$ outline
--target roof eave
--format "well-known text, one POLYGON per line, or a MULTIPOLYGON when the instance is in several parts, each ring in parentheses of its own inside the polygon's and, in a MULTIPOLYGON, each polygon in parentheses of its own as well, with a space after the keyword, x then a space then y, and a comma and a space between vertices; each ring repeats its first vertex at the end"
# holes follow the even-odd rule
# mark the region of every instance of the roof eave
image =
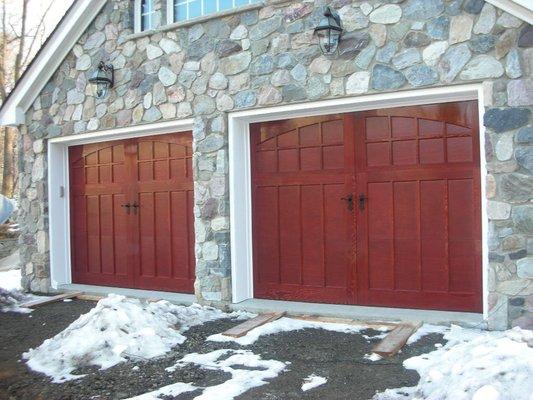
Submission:
POLYGON ((531 0, 486 0, 486 1, 512 15, 526 22, 531 25, 533 25, 533 3, 531 3, 531 0))
POLYGON ((107 0, 76 0, 66 16, 61 21, 45 44, 42 50, 37 55, 16 85, 12 92, 0 109, 0 126, 16 126, 25 123, 25 114, 39 94, 84 32, 103 7, 107 0))

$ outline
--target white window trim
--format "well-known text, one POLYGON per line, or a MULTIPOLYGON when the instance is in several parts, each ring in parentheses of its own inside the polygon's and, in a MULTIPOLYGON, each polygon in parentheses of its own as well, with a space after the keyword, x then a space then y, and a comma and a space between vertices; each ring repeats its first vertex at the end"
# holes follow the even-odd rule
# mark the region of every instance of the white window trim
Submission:
MULTIPOLYGON (((142 30, 142 0, 134 0, 134 33, 138 33, 151 31, 155 29, 152 25, 149 29, 142 30)), ((155 6, 155 2, 152 2, 152 5, 155 6)), ((153 10, 152 14, 155 12, 153 10)), ((152 22, 153 24, 153 19, 152 22)))
POLYGON ((50 262, 51 287, 58 290, 61 285, 72 284, 71 263, 69 173, 68 150, 70 146, 131 138, 179 132, 191 131, 193 126, 193 119, 185 119, 141 125, 130 127, 99 131, 70 136, 54 138, 48 141, 48 184, 49 218, 50 262))
POLYGON ((480 157, 482 240, 482 287, 483 317, 488 318, 488 226, 486 184, 485 132, 483 124, 484 106, 483 84, 472 84, 435 88, 419 89, 312 102, 235 112, 228 114, 229 142, 230 227, 231 249, 232 302, 237 303, 254 298, 253 279, 252 198, 251 191, 250 136, 249 126, 251 123, 293 118, 351 112, 382 108, 471 100, 478 100, 480 157))

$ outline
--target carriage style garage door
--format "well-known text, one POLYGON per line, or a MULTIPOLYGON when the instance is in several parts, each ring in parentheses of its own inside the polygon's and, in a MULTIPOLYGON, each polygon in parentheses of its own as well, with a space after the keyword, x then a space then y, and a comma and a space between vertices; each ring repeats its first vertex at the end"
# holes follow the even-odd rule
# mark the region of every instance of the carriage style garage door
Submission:
POLYGON ((71 147, 69 151, 72 267, 73 282, 91 284, 193 293, 195 261, 194 253, 192 156, 192 132, 186 132, 71 147))
POLYGON ((254 296, 260 298, 446 310, 481 311, 481 208, 477 103, 474 101, 389 109, 255 124, 251 128, 254 260, 254 296))

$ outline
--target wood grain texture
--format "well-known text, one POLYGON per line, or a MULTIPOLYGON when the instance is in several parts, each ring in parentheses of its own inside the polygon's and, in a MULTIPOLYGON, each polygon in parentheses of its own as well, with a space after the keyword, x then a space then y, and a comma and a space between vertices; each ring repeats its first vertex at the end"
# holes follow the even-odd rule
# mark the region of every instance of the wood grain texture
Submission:
POLYGON ((246 335, 249 331, 265 324, 276 320, 280 318, 285 315, 285 312, 276 312, 270 313, 261 314, 242 323, 234 327, 233 327, 222 333, 223 335, 237 338, 246 335))
POLYGON ((23 308, 34 308, 43 305, 48 304, 62 300, 77 297, 83 293, 81 292, 69 292, 71 293, 66 293, 49 297, 44 298, 35 300, 21 304, 20 307, 23 308))
POLYGON ((388 357, 395 355, 405 344, 411 335, 416 332, 421 325, 421 323, 415 323, 411 324, 400 324, 394 329, 379 343, 372 349, 373 352, 381 356, 388 357))

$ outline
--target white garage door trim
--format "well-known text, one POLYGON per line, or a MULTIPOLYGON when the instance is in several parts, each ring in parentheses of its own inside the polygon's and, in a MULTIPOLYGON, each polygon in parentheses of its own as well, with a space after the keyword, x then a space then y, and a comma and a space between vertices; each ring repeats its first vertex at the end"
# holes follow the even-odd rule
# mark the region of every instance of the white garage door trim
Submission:
POLYGON ((87 133, 70 136, 54 138, 48 141, 48 188, 49 212, 50 270, 52 288, 57 289, 62 285, 72 284, 71 265, 69 179, 68 149, 70 146, 147 136, 189 131, 193 128, 193 119, 183 119, 135 126, 87 133))
POLYGON ((485 138, 483 119, 485 103, 484 98, 484 89, 482 84, 458 85, 445 87, 400 91, 392 93, 367 95, 354 97, 256 109, 230 113, 228 117, 229 137, 230 218, 232 285, 232 302, 237 303, 253 298, 253 261, 251 181, 250 148, 250 134, 249 127, 251 123, 293 118, 361 111, 374 109, 471 100, 477 100, 479 111, 480 158, 482 206, 482 253, 483 315, 485 319, 488 315, 488 290, 487 286, 488 256, 488 219, 486 209, 487 204, 485 183, 486 177, 486 163, 484 146, 485 138))

